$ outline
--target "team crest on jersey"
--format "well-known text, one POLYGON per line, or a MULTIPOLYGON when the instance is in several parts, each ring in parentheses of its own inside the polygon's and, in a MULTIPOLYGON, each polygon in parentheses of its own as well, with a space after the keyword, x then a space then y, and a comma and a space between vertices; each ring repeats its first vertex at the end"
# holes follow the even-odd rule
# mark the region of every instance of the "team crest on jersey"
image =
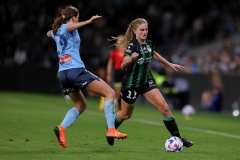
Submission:
POLYGON ((149 83, 149 87, 156 87, 156 85, 153 80, 151 80, 147 83, 149 83))
POLYGON ((149 52, 152 52, 152 50, 149 46, 148 44, 147 49, 149 52))
POLYGON ((153 80, 150 80, 149 83, 151 85, 154 83, 153 80))

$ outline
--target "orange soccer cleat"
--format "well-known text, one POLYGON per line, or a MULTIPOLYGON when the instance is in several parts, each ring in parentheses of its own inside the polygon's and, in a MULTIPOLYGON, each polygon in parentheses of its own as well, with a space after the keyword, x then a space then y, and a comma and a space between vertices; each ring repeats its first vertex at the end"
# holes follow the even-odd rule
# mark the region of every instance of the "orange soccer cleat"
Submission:
POLYGON ((67 144, 66 145, 65 132, 66 129, 62 126, 59 126, 54 128, 54 132, 57 138, 58 143, 62 148, 66 148, 67 144))
POLYGON ((111 129, 108 129, 106 136, 107 137, 111 137, 119 139, 123 139, 127 138, 127 134, 121 133, 116 130, 118 129, 113 128, 109 128, 111 129))

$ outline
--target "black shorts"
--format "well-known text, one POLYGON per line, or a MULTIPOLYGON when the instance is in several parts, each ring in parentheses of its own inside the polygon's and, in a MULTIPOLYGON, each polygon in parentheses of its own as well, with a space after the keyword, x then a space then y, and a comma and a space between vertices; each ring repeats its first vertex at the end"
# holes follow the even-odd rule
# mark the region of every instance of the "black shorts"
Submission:
POLYGON ((155 80, 149 80, 149 81, 140 87, 135 89, 133 88, 134 89, 130 88, 127 88, 123 86, 121 88, 121 97, 126 103, 131 104, 135 103, 135 102, 139 95, 142 95, 147 92, 158 87, 156 85, 154 81, 155 80))
POLYGON ((88 71, 84 68, 72 68, 74 69, 70 69, 62 71, 61 71, 58 73, 60 82, 63 90, 64 95, 66 95, 72 92, 73 92, 85 89, 86 86, 90 83, 95 80, 100 80, 100 78, 88 71))

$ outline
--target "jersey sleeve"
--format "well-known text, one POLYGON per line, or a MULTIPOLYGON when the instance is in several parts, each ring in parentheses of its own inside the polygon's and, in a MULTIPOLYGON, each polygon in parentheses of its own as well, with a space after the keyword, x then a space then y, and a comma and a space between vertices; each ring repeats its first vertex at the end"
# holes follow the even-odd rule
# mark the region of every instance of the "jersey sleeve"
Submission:
POLYGON ((62 24, 60 29, 59 27, 59 34, 62 35, 68 33, 67 29, 70 24, 62 24))
POLYGON ((137 51, 137 43, 134 43, 133 39, 132 42, 131 40, 125 52, 124 56, 131 56, 132 54, 133 53, 137 51))

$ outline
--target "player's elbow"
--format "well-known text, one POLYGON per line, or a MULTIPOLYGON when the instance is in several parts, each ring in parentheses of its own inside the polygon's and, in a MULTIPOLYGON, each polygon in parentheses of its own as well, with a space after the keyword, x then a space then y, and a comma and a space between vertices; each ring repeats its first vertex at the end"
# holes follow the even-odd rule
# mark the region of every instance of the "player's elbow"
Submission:
POLYGON ((48 31, 46 34, 47 37, 51 37, 51 31, 48 31))

